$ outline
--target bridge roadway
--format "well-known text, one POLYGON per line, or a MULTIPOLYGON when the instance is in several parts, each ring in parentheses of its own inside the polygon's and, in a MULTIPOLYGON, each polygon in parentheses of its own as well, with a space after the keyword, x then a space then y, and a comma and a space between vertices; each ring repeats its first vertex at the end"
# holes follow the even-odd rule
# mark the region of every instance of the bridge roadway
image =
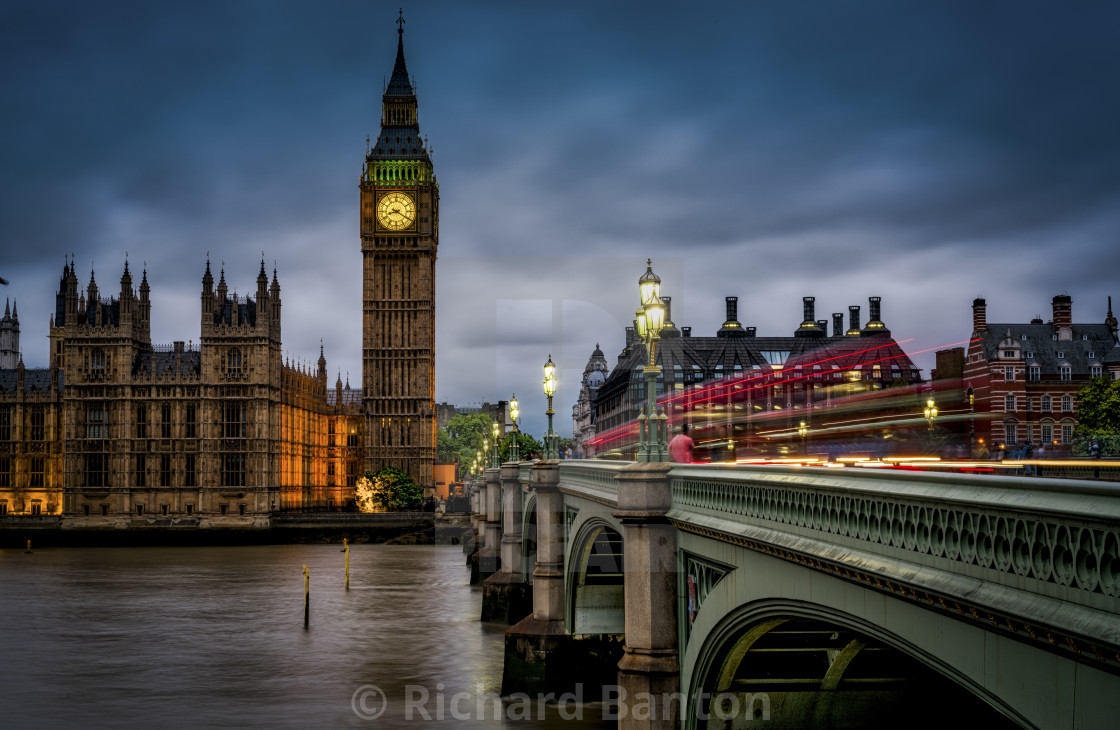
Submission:
POLYGON ((1114 728, 1120 715, 1120 483, 1003 476, 792 466, 714 466, 568 460, 512 463, 488 470, 471 485, 473 539, 468 541, 484 589, 483 620, 508 622, 504 693, 578 692, 585 701, 619 698, 620 727, 749 727, 757 719, 767 727, 941 727, 956 723, 1035 728, 1114 728))

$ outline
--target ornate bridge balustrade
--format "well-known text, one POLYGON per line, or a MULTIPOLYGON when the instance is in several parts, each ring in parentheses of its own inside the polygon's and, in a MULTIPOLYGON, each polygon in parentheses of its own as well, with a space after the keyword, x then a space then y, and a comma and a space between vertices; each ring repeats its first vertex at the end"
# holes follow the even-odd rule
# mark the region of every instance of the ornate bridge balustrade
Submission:
POLYGON ((622 689, 664 698, 663 710, 621 720, 622 727, 725 727, 769 716, 774 727, 890 718, 902 712, 916 728, 946 720, 944 714, 913 718, 915 704, 953 708, 954 715, 998 727, 1094 727, 1120 716, 1120 484, 1015 477, 814 467, 681 465, 583 461, 510 464, 503 471, 503 558, 514 553, 506 538, 519 539, 515 572, 497 582, 532 581, 532 614, 507 632, 507 691, 565 691, 588 661, 611 653, 610 638, 625 638, 617 682, 622 689))

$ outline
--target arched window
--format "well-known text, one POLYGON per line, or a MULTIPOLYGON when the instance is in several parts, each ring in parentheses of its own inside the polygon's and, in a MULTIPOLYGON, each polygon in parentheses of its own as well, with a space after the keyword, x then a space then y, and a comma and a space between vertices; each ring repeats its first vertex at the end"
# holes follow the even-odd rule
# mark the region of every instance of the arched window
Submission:
POLYGON ((230 348, 227 354, 225 371, 229 375, 240 375, 242 371, 242 358, 240 350, 236 348, 230 348))
POLYGON ((90 357, 90 367, 92 375, 104 375, 107 365, 107 358, 104 351, 98 347, 92 350, 90 357))

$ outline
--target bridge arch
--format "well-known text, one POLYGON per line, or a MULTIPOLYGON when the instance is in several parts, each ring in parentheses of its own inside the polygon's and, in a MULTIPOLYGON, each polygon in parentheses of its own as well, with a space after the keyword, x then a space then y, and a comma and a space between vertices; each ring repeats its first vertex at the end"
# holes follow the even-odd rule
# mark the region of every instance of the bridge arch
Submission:
POLYGON ((537 551, 537 503, 536 492, 531 492, 525 502, 525 506, 521 516, 522 521, 521 528, 521 561, 522 579, 531 584, 533 580, 533 573, 536 565, 537 551))
POLYGON ((770 728, 828 727, 833 728, 888 726, 904 723, 911 728, 941 728, 950 723, 982 724, 990 728, 1036 727, 1015 710, 932 653, 857 616, 822 605, 795 600, 777 599, 749 603, 730 612, 708 633, 700 649, 688 691, 688 711, 685 728, 729 728, 764 719, 770 728))
POLYGON ((572 527, 576 530, 569 544, 566 581, 567 613, 566 622, 572 634, 589 635, 622 634, 625 630, 625 614, 623 572, 623 538, 617 527, 596 515, 572 527))

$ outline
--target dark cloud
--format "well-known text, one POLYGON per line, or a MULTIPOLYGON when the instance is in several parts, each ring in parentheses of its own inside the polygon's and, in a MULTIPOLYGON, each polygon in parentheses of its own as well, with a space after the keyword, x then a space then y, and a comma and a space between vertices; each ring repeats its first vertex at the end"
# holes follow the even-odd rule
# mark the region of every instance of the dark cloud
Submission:
MULTIPOLYGON (((886 322, 920 351, 967 337, 970 299, 983 293, 995 319, 1013 320, 1047 312, 1054 293, 1072 293, 1076 318, 1100 322, 1119 259, 1120 139, 1113 130, 1120 106, 1114 35, 1120 11, 1106 2, 1069 8, 1048 3, 719 3, 694 7, 665 2, 550 5, 446 1, 406 7, 406 55, 420 95, 421 127, 433 146, 441 190, 437 397, 454 402, 493 400, 519 392, 530 431, 544 429, 539 367, 550 351, 564 375, 560 403, 575 401, 574 381, 597 341, 613 364, 635 304, 633 291, 648 255, 663 276, 677 322, 709 334, 722 323, 724 295, 739 295, 742 318, 768 334, 793 332, 804 295, 816 295, 820 317, 882 295, 886 322)), ((74 251, 84 283, 92 261, 103 289, 114 289, 124 261, 146 262, 153 289, 153 340, 197 339, 197 297, 207 252, 241 293, 252 290, 262 253, 283 284, 285 348, 297 359, 316 360, 320 338, 332 370, 360 384, 360 289, 356 202, 365 135, 376 135, 382 78, 392 70, 397 6, 385 3, 203 2, 180 6, 118 1, 84 5, 48 0, 8 2, 0 10, 0 90, 7 108, 0 120, 0 215, 5 224, 0 274, 14 282, 3 294, 19 297, 25 359, 45 363, 45 330, 63 257, 74 251)))

